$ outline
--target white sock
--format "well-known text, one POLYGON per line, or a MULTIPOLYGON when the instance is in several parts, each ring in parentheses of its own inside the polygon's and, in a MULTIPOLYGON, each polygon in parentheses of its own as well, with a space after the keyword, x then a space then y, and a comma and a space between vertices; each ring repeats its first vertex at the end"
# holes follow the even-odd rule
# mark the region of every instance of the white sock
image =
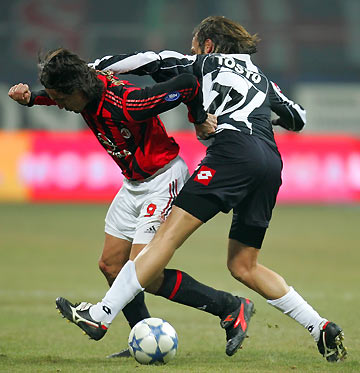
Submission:
POLYGON ((268 303, 281 311, 295 320, 307 329, 312 335, 316 342, 320 339, 320 325, 328 320, 321 317, 291 286, 289 292, 282 297, 278 299, 272 300, 267 300, 268 303))
POLYGON ((107 323, 111 323, 118 313, 139 293, 144 290, 138 281, 135 269, 135 264, 133 261, 129 260, 124 266, 117 276, 112 285, 106 294, 102 301, 91 307, 89 311, 91 317, 95 320, 107 323))

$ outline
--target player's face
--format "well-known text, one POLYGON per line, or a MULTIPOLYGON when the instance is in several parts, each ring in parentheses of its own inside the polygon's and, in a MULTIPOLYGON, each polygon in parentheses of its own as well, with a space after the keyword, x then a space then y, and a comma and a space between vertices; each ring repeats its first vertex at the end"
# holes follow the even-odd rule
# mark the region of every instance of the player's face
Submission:
POLYGON ((195 35, 192 40, 191 52, 193 55, 198 54, 202 54, 202 51, 199 45, 197 38, 197 36, 195 35))
POLYGON ((79 113, 84 109, 88 102, 88 100, 84 93, 76 89, 72 94, 65 94, 58 91, 54 89, 49 89, 45 89, 51 99, 54 100, 60 109, 63 109, 77 113, 79 113))

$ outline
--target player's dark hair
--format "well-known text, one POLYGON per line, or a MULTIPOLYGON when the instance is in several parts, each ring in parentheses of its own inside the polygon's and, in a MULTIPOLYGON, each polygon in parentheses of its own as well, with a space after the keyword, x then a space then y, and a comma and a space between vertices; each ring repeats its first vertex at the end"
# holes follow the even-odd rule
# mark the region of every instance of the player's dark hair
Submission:
POLYGON ((88 66, 86 62, 81 59, 75 54, 63 48, 59 48, 48 52, 43 57, 39 55, 39 78, 41 83, 45 88, 54 89, 65 94, 71 94, 76 90, 80 90, 88 97, 89 101, 100 100, 104 87, 103 82, 97 78, 97 72, 88 66))
POLYGON ((195 28, 193 32, 193 37, 196 37, 200 48, 203 54, 204 52, 205 41, 210 38, 214 45, 213 53, 238 54, 252 54, 257 52, 257 44, 260 40, 256 34, 253 35, 249 34, 245 28, 239 24, 222 16, 211 16, 206 18, 197 26, 195 28))

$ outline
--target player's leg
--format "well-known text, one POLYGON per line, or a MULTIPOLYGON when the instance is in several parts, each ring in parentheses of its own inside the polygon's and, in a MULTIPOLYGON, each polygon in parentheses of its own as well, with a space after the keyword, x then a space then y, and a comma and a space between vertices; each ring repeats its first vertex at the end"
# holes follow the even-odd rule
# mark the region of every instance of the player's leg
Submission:
POLYGON ((121 269, 129 259, 132 243, 131 241, 121 238, 105 233, 105 238, 103 250, 101 256, 99 260, 99 268, 104 275, 110 287, 114 280, 121 269))
POLYGON ((278 189, 280 185, 280 174, 281 166, 275 153, 267 146, 261 146, 267 165, 267 171, 259 184, 234 209, 234 214, 231 229, 229 235, 228 260, 228 268, 234 277, 267 299, 268 303, 272 305, 301 324, 311 333, 318 345, 320 352, 327 348, 332 350, 332 355, 326 358, 337 360, 345 357, 346 351, 341 342, 343 337, 342 331, 336 324, 328 326, 327 320, 321 317, 293 288, 288 286, 285 280, 277 273, 258 263, 258 257, 275 202, 278 189), (326 347, 321 346, 323 334, 327 337, 326 347), (324 330, 324 326, 329 330, 324 330))
POLYGON ((108 282, 110 287, 116 277, 129 258, 130 253, 136 227, 136 218, 133 213, 134 199, 129 190, 131 184, 125 180, 123 185, 113 200, 106 215, 105 222, 105 238, 103 250, 99 260, 99 268, 104 275, 108 282))
MULTIPOLYGON (((107 279, 110 287, 111 286, 115 278, 127 261, 139 252, 145 247, 145 244, 137 244, 133 245, 130 241, 125 240, 106 234, 104 248, 99 263, 99 267, 107 279)), ((122 311, 130 327, 133 328, 136 324, 138 322, 151 316, 146 306, 144 294, 142 291, 128 304, 124 307, 122 311)), ((107 356, 109 358, 125 358, 131 356, 128 348, 125 348, 120 351, 107 356)))
MULTIPOLYGON (((212 288, 197 281, 185 272, 173 269, 165 269, 163 273, 164 278, 163 282, 158 280, 155 287, 153 282, 146 290, 175 302, 208 312, 220 318, 222 327, 226 329, 227 342, 226 353, 231 356, 237 351, 246 335, 247 327, 248 323, 253 312, 253 303, 245 298, 236 297, 229 293, 212 288), (239 314, 244 317, 244 323, 234 322, 239 319, 239 314)), ((196 172, 188 182, 179 195, 175 202, 174 213, 186 211, 190 217, 195 217, 201 221, 206 222, 218 213, 222 208, 220 200, 210 195, 206 195, 206 187, 197 181, 196 172)), ((154 244, 156 239, 163 241, 164 237, 160 236, 160 230, 151 243, 154 244)), ((183 219, 182 217, 178 223, 173 224, 174 227, 179 226, 183 219)), ((217 169, 217 172, 221 179, 221 171, 217 169)), ((201 167, 198 172, 202 172, 201 167)), ((166 232, 171 232, 167 228, 166 232)), ((173 214, 169 217, 172 218, 173 214)))
MULTIPOLYGON (((138 195, 133 195, 134 184, 124 179, 124 184, 114 199, 108 211, 105 221, 105 242, 103 251, 99 261, 99 267, 107 279, 110 287, 117 275, 128 260, 133 246, 133 242, 135 237, 138 217, 137 206, 138 195)), ((123 309, 123 313, 131 329, 138 321, 151 316, 146 306, 143 292, 141 292, 123 309)), ((130 356, 126 349, 110 356, 117 357, 126 357, 130 356)), ((139 251, 144 247, 147 242, 139 245, 139 251)), ((142 194, 142 189, 139 194, 142 194)))
POLYGON ((239 319, 239 315, 244 315, 243 319, 248 323, 253 312, 253 303, 247 299, 232 295, 231 293, 213 288, 198 281, 184 271, 173 269, 164 269, 161 279, 157 278, 156 282, 147 287, 146 291, 150 292, 157 296, 160 296, 171 301, 197 309, 201 311, 209 313, 220 318, 220 326, 226 330, 226 354, 231 357, 240 347, 246 335, 246 329, 242 330, 243 323, 235 323, 235 320, 239 319))
MULTIPOLYGON (((267 299, 276 299, 281 297, 287 293, 290 289, 282 277, 273 271, 258 263, 258 255, 260 251, 259 249, 244 244, 234 239, 229 239, 228 252, 228 258, 227 262, 228 268, 232 276, 267 299)), ((253 227, 248 227, 249 231, 253 227)))
MULTIPOLYGON (((142 183, 133 183, 128 186, 128 191, 136 200, 133 205, 133 210, 136 215, 136 225, 134 228, 133 239, 129 259, 132 260, 139 254, 146 244, 150 242, 161 223, 165 220, 169 213, 174 199, 185 182, 189 175, 185 162, 179 156, 155 175, 142 183)), ((146 308, 144 302, 144 293, 140 292, 131 302, 124 307, 123 312, 129 322, 131 328, 138 322, 150 316, 148 312, 145 314, 141 310, 146 308)), ((128 350, 124 350, 109 356, 113 357, 122 357, 130 355, 128 350)))
POLYGON ((275 272, 257 262, 259 250, 256 248, 247 246, 236 240, 229 239, 228 262, 228 267, 232 276, 267 299, 268 303, 281 311, 296 321, 309 331, 317 343, 320 353, 330 361, 336 361, 344 359, 346 355, 346 348, 342 345, 343 337, 343 333, 340 327, 334 323, 330 323, 316 312, 311 305, 306 302, 293 288, 288 286, 283 278, 275 272))
MULTIPOLYGON (((138 253, 145 247, 145 244, 132 245, 132 243, 126 240, 112 236, 108 234, 105 234, 105 242, 103 251, 99 263, 99 267, 107 279, 110 287, 114 280, 131 255, 134 251, 138 253)), ((139 293, 123 310, 124 315, 128 322, 131 329, 137 322, 149 317, 150 315, 144 301, 144 293, 139 293)))
MULTIPOLYGON (((136 199, 137 213, 137 221, 130 254, 130 260, 134 260, 136 257, 153 238, 160 225, 164 222, 170 213, 173 202, 189 176, 187 166, 181 157, 177 157, 155 175, 143 183, 132 185, 131 192, 136 199)), ((157 282, 161 281, 161 275, 157 282)), ((127 309, 129 304, 123 309, 127 309)), ((132 315, 136 316, 135 311, 132 315)), ((141 317, 137 322, 143 319, 141 317)), ((135 299, 139 296, 138 294, 135 299)))
MULTIPOLYGON (((140 291, 140 293, 136 295, 135 300, 138 295, 143 293, 145 286, 141 287, 136 277, 135 267, 129 268, 129 263, 133 266, 138 257, 142 255, 143 245, 135 244, 131 247, 130 260, 125 269, 125 273, 121 272, 113 285, 101 302, 91 308, 91 317, 95 320, 100 321, 106 321, 107 325, 112 322, 112 321, 125 304, 124 310, 133 302, 126 304, 129 300, 124 297, 124 290, 130 283, 134 291, 132 294, 128 292, 127 294, 130 298, 140 291), (139 284, 138 287, 133 284, 139 284)), ((155 239, 154 234, 159 224, 157 224, 153 213, 151 220, 144 220, 148 223, 141 223, 142 219, 140 221, 135 240, 140 241, 144 240, 150 237, 154 237, 153 240, 155 239), (156 229, 148 229, 154 227, 156 229)), ((154 276, 152 280, 152 288, 159 287, 162 282, 163 276, 163 271, 161 270, 158 274, 154 276)), ((123 357, 126 352, 124 350, 118 353, 109 356, 113 357, 123 357)), ((165 242, 166 238, 162 234, 160 242, 165 242)), ((171 214, 162 225, 163 227, 166 223, 171 217, 171 214)), ((162 254, 167 250, 165 249, 159 247, 162 254)), ((157 208, 159 206, 158 202, 152 204, 157 208)), ((161 255, 155 254, 154 254, 156 258, 161 258, 161 255)), ((157 233, 162 230, 160 228, 157 233)), ((147 246, 151 245, 151 241, 147 246)))
POLYGON ((181 246, 186 239, 197 229, 204 223, 202 221, 176 206, 174 206, 169 216, 160 227, 151 241, 134 260, 137 279, 141 287, 147 287, 161 275, 164 269, 174 254, 176 249, 181 246))
MULTIPOLYGON (((217 290, 200 283, 186 273, 182 271, 174 269, 165 269, 151 283, 146 286, 146 291, 184 305, 203 310, 221 318, 238 308, 240 302, 238 298, 229 293, 217 290)), ((177 234, 180 228, 184 223, 180 223, 185 218, 194 219, 196 225, 209 220, 219 212, 220 208, 215 202, 210 202, 208 198, 203 198, 195 194, 190 193, 188 184, 182 190, 175 202, 175 212, 171 215, 170 219, 179 214, 179 223, 173 223, 177 234)), ((133 242, 144 241, 149 237, 149 233, 158 227, 158 221, 143 217, 151 214, 154 218, 158 210, 158 206, 166 205, 153 195, 150 200, 147 201, 142 216, 139 220, 137 232, 133 242)), ((148 246, 153 245, 160 248, 162 242, 171 242, 163 234, 164 230, 162 226, 156 235, 148 246)), ((134 260, 140 252, 137 245, 133 245, 130 256, 130 260, 134 260)), ((165 232, 172 234, 168 228, 165 232)), ((186 237, 187 232, 182 236, 186 237)), ((175 247, 181 244, 177 243, 175 247)))
POLYGON ((282 161, 278 152, 259 138, 244 142, 246 152, 243 156, 246 163, 239 172, 238 178, 241 197, 233 208, 233 218, 229 234, 228 257, 228 268, 234 277, 263 296, 268 299, 278 298, 286 294, 290 289, 282 277, 258 263, 258 256, 271 218, 277 195, 281 182, 282 161))

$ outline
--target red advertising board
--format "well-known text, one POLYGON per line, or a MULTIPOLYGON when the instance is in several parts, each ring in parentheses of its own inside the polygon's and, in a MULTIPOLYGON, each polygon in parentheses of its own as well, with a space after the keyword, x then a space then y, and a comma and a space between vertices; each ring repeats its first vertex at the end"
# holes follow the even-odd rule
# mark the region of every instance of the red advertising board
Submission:
POLYGON ((30 197, 32 201, 107 201, 112 199, 122 184, 122 172, 100 145, 92 133, 87 131, 63 133, 38 132, 32 133, 33 150, 22 159, 21 172, 25 181, 31 190, 30 197))
MULTIPOLYGON (((122 184, 121 171, 99 144, 91 132, 87 131, 71 132, 36 132, 0 133, 0 200, 51 201, 59 201, 108 202, 112 199, 122 184)), ((283 183, 278 198, 278 202, 291 203, 351 203, 360 201, 360 138, 343 135, 311 135, 303 134, 278 134, 276 138, 284 162, 283 183)), ((181 148, 181 155, 192 172, 204 156, 206 148, 196 139, 194 132, 183 131, 172 133, 181 148)))
POLYGON ((282 175, 283 183, 278 197, 279 201, 297 203, 305 202, 310 203, 314 202, 329 203, 344 203, 360 201, 360 139, 345 135, 321 135, 287 134, 286 135, 277 136, 277 143, 283 158, 284 166, 282 175))

